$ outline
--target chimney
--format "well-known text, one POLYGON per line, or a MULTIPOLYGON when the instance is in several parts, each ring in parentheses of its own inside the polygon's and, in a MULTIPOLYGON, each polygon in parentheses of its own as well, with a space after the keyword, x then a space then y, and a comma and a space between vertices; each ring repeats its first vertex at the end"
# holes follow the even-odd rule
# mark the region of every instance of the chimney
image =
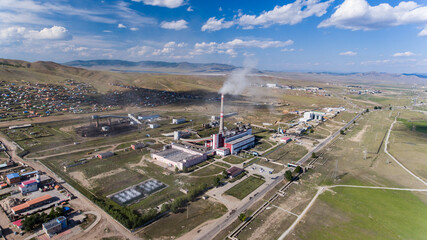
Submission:
POLYGON ((220 119, 219 134, 223 134, 224 126, 224 104, 223 106, 224 102, 224 94, 221 94, 221 108, 220 119))

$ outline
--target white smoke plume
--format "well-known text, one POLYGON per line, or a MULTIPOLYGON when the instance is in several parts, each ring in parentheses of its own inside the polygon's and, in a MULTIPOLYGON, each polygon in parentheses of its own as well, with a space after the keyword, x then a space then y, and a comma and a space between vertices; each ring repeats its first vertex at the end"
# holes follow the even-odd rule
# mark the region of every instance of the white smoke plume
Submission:
POLYGON ((247 58, 244 62, 244 67, 242 68, 237 69, 232 72, 224 83, 222 87, 219 91, 219 93, 224 94, 238 95, 242 93, 250 84, 250 79, 249 81, 248 76, 253 69, 255 69, 256 63, 256 61, 248 59, 247 58))

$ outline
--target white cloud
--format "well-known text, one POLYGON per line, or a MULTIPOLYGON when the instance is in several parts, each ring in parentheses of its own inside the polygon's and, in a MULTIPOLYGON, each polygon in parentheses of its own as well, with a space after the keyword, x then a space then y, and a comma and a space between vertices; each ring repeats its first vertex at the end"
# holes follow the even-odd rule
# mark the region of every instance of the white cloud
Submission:
POLYGON ((110 30, 103 30, 103 32, 108 33, 112 33, 112 31, 110 30))
POLYGON ((292 40, 282 41, 278 41, 264 40, 266 41, 258 40, 247 40, 235 39, 228 42, 219 43, 213 42, 205 43, 207 42, 196 43, 192 52, 189 53, 192 55, 210 54, 214 53, 227 54, 234 57, 237 55, 236 49, 243 48, 260 48, 262 49, 283 47, 291 45, 294 43, 292 40))
MULTIPOLYGON (((354 30, 373 30, 388 27, 410 24, 427 24, 427 7, 418 5, 418 4, 412 1, 405 2, 405 1, 400 2, 397 6, 393 7, 387 3, 383 3, 376 6, 370 6, 366 0, 345 0, 342 4, 337 7, 335 12, 331 16, 331 17, 321 22, 317 27, 328 27, 333 26, 340 28, 354 30)), ((423 34, 424 30, 418 34, 421 36, 427 35, 427 30, 423 34)))
POLYGON ((299 23, 304 19, 315 15, 315 16, 319 17, 325 14, 327 9, 334 0, 330 0, 325 2, 320 2, 320 0, 296 0, 295 2, 291 3, 281 6, 275 6, 273 10, 264 12, 258 16, 254 15, 242 15, 238 20, 239 25, 245 28, 253 28, 253 26, 258 26, 269 27, 270 25, 277 24, 283 25, 286 24, 293 25, 299 23))
POLYGON ((152 49, 154 48, 147 46, 136 46, 131 48, 130 48, 127 50, 130 54, 131 56, 138 57, 147 55, 154 50, 152 49))
POLYGON ((117 27, 120 28, 127 28, 124 24, 120 23, 119 23, 117 27))
POLYGON ((344 56, 353 56, 357 55, 357 53, 352 51, 345 51, 347 52, 343 52, 339 53, 339 55, 344 56))
POLYGON ((215 17, 210 17, 207 22, 202 26, 201 30, 204 31, 217 31, 221 29, 228 28, 229 28, 234 25, 234 22, 232 21, 224 21, 224 18, 220 19, 216 19, 215 17))
POLYGON ((184 20, 180 20, 176 21, 172 21, 170 22, 164 21, 161 24, 161 26, 162 28, 167 29, 180 30, 188 28, 187 23, 188 25, 188 22, 184 20))
POLYGON ((174 54, 177 48, 182 48, 186 46, 187 46, 187 44, 183 42, 179 43, 177 43, 173 41, 164 44, 163 49, 157 49, 151 54, 156 56, 163 55, 167 55, 172 56, 173 52, 174 54))
POLYGON ((4 29, 0 29, 0 39, 8 41, 17 41, 25 39, 32 40, 70 40, 72 37, 66 28, 59 26, 54 26, 50 28, 45 28, 39 31, 35 30, 30 30, 24 27, 11 27, 4 29))
POLYGON ((190 5, 186 10, 186 11, 191 12, 195 11, 194 10, 190 5))
POLYGON ((166 48, 168 48, 181 47, 179 48, 187 46, 187 44, 183 42, 179 43, 177 43, 173 41, 167 43, 163 46, 166 48))
POLYGON ((142 2, 147 5, 163 7, 172 8, 176 8, 181 6, 185 4, 185 1, 183 0, 133 0, 131 1, 138 2, 142 2))
POLYGON ((296 50, 293 48, 289 48, 291 49, 287 48, 285 48, 280 51, 285 52, 293 52, 296 50))
POLYGON ((39 39, 58 40, 66 40, 71 38, 71 36, 66 28, 59 26, 54 26, 51 28, 45 28, 39 31, 31 30, 28 32, 29 36, 29 38, 35 39, 39 39))
POLYGON ((414 56, 415 54, 409 51, 405 51, 407 52, 402 52, 393 54, 394 57, 405 57, 414 56))
POLYGON ((129 29, 132 31, 138 31, 139 29, 140 28, 132 27, 129 29))
POLYGON ((221 12, 223 11, 222 7, 220 6, 218 10, 221 12))

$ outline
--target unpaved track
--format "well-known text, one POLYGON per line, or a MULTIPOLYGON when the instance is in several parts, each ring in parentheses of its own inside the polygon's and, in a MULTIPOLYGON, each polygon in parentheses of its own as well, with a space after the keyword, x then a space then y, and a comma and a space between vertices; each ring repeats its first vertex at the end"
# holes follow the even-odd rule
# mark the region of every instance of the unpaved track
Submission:
POLYGON ((418 180, 422 183, 427 186, 427 182, 425 181, 421 178, 413 173, 408 169, 393 156, 387 151, 388 145, 390 134, 394 125, 397 121, 397 117, 396 115, 395 119, 391 125, 387 134, 386 140, 385 141, 385 145, 384 152, 391 158, 401 167, 407 172, 418 180))
POLYGON ((374 189, 392 190, 401 191, 406 191, 423 192, 427 192, 427 189, 421 189, 401 188, 377 187, 378 186, 366 186, 346 185, 333 185, 331 186, 327 186, 319 187, 317 193, 303 211, 293 223, 278 239, 281 240, 285 239, 285 238, 296 226, 306 214, 312 206, 318 197, 326 190, 336 187, 348 187, 353 188, 374 189))

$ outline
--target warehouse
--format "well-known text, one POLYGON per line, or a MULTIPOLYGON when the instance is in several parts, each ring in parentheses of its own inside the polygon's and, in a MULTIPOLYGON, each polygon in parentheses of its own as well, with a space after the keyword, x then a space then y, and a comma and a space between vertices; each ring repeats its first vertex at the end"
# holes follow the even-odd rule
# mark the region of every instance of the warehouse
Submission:
POLYGON ((100 159, 104 159, 114 156, 114 153, 109 151, 110 152, 106 152, 98 154, 97 157, 100 159))
POLYGON ((145 145, 144 143, 137 143, 135 144, 131 144, 131 148, 134 150, 141 149, 146 146, 145 145))
POLYGON ((232 178, 236 177, 237 176, 243 172, 244 170, 244 169, 236 167, 233 167, 227 170, 227 174, 232 178))
POLYGON ((190 167, 201 162, 205 161, 207 158, 207 154, 192 148, 176 144, 172 144, 169 148, 163 151, 157 153, 153 153, 152 156, 153 159, 166 164, 169 166, 173 166, 178 168, 178 169, 182 170, 186 167, 190 167))
POLYGON ((185 118, 181 118, 179 119, 172 119, 172 124, 181 124, 186 122, 186 119, 185 118))
POLYGON ((11 209, 14 215, 15 214, 16 214, 24 212, 36 207, 44 205, 53 201, 53 198, 49 195, 45 195, 28 201, 22 204, 12 207, 11 209))
POLYGON ((10 173, 12 174, 8 174, 6 177, 6 180, 9 185, 16 184, 16 183, 20 183, 21 179, 20 180, 20 175, 17 173, 10 173))
POLYGON ((291 141, 292 141, 292 139, 288 137, 284 137, 280 139, 280 142, 285 143, 285 144, 291 141))

